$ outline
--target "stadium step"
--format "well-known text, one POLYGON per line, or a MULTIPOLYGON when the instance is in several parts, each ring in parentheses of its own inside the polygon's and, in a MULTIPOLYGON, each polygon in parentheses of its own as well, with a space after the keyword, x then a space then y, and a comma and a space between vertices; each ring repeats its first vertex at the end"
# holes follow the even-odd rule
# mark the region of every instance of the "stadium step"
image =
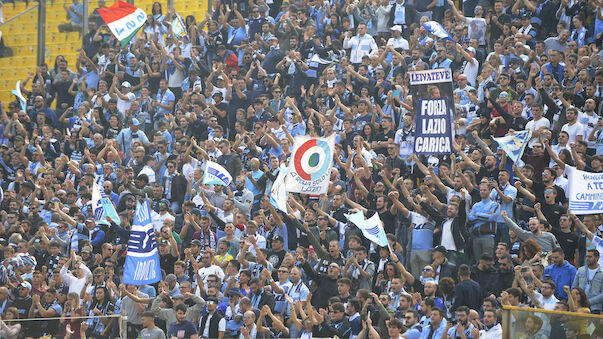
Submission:
MULTIPOLYGON (((13 56, 8 58, 0 58, 0 100, 4 101, 13 100, 10 93, 15 87, 16 81, 25 79, 30 71, 34 70, 36 65, 37 37, 37 9, 33 9, 10 22, 0 27, 7 46, 13 50, 13 56)), ((46 62, 51 68, 57 55, 63 55, 67 59, 70 69, 74 71, 78 50, 81 46, 81 36, 76 32, 64 33, 58 32, 58 25, 67 22, 64 5, 68 6, 73 2, 62 0, 56 0, 47 2, 46 19, 46 62)), ((175 11, 184 18, 188 15, 196 15, 198 22, 204 17, 208 4, 208 0, 187 1, 175 1, 175 11)), ((37 4, 31 1, 27 7, 24 2, 16 2, 14 9, 12 3, 4 4, 3 10, 5 22, 37 4)), ((142 9, 147 13, 151 13, 154 0, 134 0, 133 4, 142 9)), ((167 13, 167 0, 161 1, 163 14, 167 13)), ((96 7, 96 2, 91 1, 89 10, 90 14, 96 7)), ((107 6, 113 4, 107 1, 107 6)))

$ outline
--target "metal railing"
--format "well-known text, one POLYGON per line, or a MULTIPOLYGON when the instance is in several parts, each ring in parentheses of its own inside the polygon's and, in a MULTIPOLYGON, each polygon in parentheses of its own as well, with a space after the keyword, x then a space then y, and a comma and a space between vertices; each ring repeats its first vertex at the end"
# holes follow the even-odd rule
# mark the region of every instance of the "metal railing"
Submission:
POLYGON ((531 338, 535 337, 539 338, 544 337, 548 338, 559 337, 560 331, 565 331, 565 338, 577 338, 582 339, 603 337, 603 315, 587 313, 558 311, 548 310, 536 308, 529 308, 509 306, 503 306, 502 317, 503 339, 516 339, 531 338))
MULTIPOLYGON (((102 316, 77 316, 66 318, 70 320, 81 319, 86 319, 107 318, 119 318, 122 326, 120 333, 120 338, 127 339, 127 316, 119 315, 106 315, 102 316)), ((18 319, 4 320, 6 321, 10 321, 10 323, 21 322, 40 321, 61 320, 61 317, 50 317, 46 318, 42 317, 40 318, 28 318, 18 319)))
POLYGON ((0 24, 0 28, 5 25, 8 24, 24 15, 32 11, 37 9, 39 6, 39 4, 35 3, 30 7, 21 12, 0 24))

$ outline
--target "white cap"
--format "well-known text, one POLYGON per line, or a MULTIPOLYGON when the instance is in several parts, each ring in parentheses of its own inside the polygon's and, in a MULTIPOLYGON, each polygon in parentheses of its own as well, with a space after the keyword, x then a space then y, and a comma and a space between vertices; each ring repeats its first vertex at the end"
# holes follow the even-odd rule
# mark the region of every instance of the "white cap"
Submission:
POLYGON ((131 86, 131 84, 127 81, 123 81, 125 82, 122 82, 121 86, 123 87, 130 88, 131 86))
POLYGON ((395 25, 391 27, 390 30, 395 31, 403 32, 402 31, 402 27, 399 25, 395 25))

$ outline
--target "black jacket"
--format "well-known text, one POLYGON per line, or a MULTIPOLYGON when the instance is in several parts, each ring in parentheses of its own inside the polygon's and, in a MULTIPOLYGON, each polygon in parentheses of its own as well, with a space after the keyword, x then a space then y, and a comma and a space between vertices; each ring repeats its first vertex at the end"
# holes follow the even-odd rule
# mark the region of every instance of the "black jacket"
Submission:
POLYGON ((217 163, 223 166, 231 175, 233 179, 237 177, 242 169, 242 164, 241 160, 237 154, 232 153, 228 155, 222 155, 217 159, 217 163))
MULTIPOLYGON (((458 208, 458 215, 452 220, 452 233, 457 250, 464 249, 469 236, 466 225, 466 217, 465 200, 462 198, 458 208)), ((434 235, 434 246, 437 246, 441 244, 442 229, 444 223, 448 218, 442 214, 429 204, 422 202, 421 205, 422 209, 436 222, 436 226, 441 231, 434 235)))
MULTIPOLYGON (((272 311, 273 308, 274 310, 275 304, 275 298, 273 294, 271 292, 267 291, 263 291, 260 296, 260 300, 258 304, 258 309, 262 309, 263 305, 268 305, 272 311)), ((252 296, 254 295, 250 296, 250 299, 254 297, 252 296)))
MULTIPOLYGON (((223 317, 216 310, 210 320, 209 329, 209 338, 218 338, 219 333, 218 332, 219 323, 220 321, 223 317)), ((209 317, 209 313, 206 313, 202 318, 200 326, 198 330, 199 330, 200 335, 202 335, 204 331, 208 317, 209 317)))
MULTIPOLYGON (((181 204, 184 202, 184 198, 186 193, 188 184, 186 178, 182 174, 178 173, 172 178, 171 189, 171 197, 170 201, 174 202, 175 200, 181 204)), ((165 187, 166 180, 169 178, 167 172, 162 181, 162 186, 165 187)))
POLYGON ((306 262, 301 266, 310 279, 314 280, 314 281, 318 287, 314 293, 311 302, 315 307, 317 309, 323 308, 328 309, 328 300, 330 297, 338 295, 337 283, 337 279, 333 279, 328 276, 324 274, 320 274, 315 272, 309 264, 306 262))
POLYGON ((453 279, 456 282, 458 280, 457 271, 457 266, 447 260, 439 266, 440 270, 439 274, 439 278, 449 277, 453 279))

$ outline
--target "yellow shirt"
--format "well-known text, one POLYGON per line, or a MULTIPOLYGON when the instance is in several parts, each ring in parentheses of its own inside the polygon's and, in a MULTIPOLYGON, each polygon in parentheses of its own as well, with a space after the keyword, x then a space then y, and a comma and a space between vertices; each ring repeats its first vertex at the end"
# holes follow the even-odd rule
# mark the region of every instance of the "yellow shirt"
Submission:
POLYGON ((219 263, 228 262, 234 259, 232 255, 227 253, 227 254, 223 256, 217 255, 215 255, 215 259, 216 263, 219 263))

